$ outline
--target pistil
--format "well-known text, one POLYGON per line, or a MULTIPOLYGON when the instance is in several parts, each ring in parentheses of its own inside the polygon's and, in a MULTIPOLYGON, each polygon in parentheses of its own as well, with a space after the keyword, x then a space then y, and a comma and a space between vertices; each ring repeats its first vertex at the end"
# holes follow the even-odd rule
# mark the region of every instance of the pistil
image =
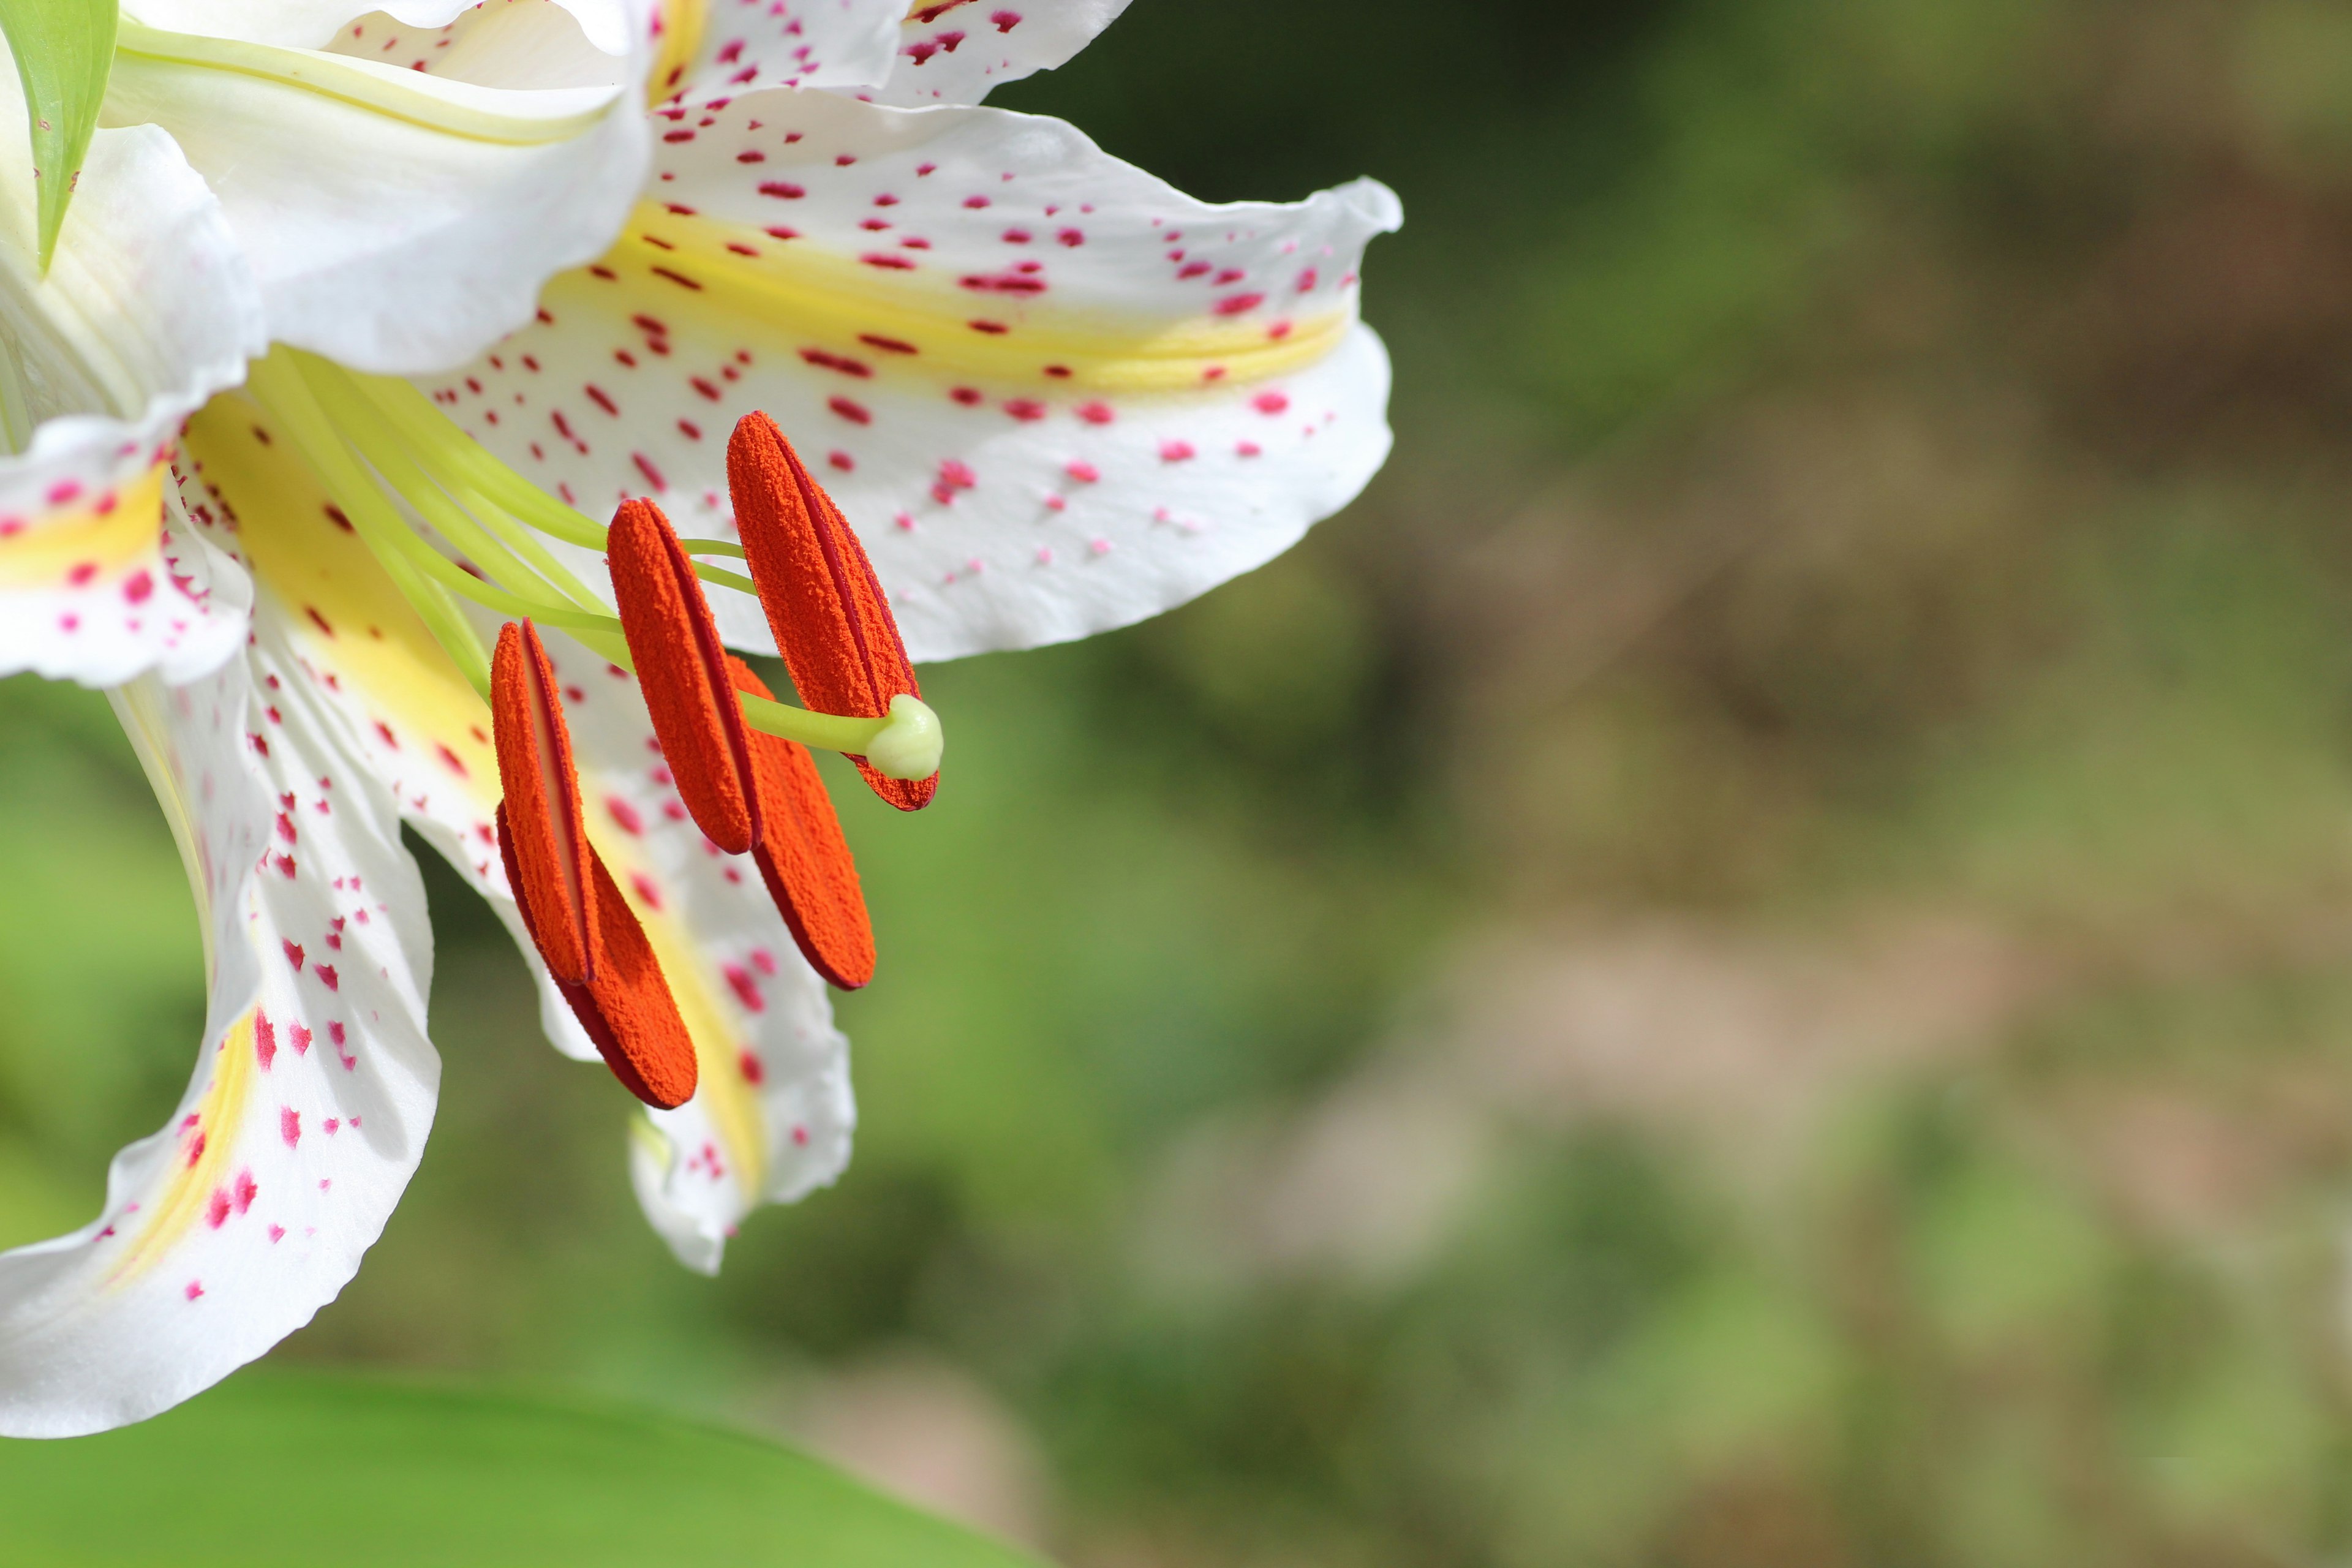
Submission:
MULTIPOLYGON (((901 714, 913 721, 920 705, 919 688, 886 598, 856 535, 774 423, 761 413, 741 418, 728 445, 728 476, 747 561, 780 652, 803 699, 829 711, 873 717, 901 714)), ((920 763, 884 749, 883 763, 894 771, 876 765, 871 746, 849 756, 877 796, 905 811, 928 805, 937 788, 936 756, 926 773, 902 777, 895 770, 920 763)))

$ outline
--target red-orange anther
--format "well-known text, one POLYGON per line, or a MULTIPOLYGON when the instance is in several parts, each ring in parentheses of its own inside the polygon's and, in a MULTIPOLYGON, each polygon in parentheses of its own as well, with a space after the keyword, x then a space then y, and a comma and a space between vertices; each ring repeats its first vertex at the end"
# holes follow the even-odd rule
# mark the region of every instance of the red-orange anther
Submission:
POLYGON ((855 865, 813 757, 797 742, 750 730, 734 698, 739 690, 769 700, 771 691, 748 666, 726 654, 688 559, 664 515, 648 501, 630 500, 616 514, 607 544, 616 597, 645 698, 669 770, 690 815, 712 841, 730 852, 752 852, 774 902, 805 958, 824 978, 847 990, 866 985, 875 968, 875 947, 855 865))
POLYGON ((528 932, 562 992, 615 1076, 638 1098, 660 1109, 675 1108, 693 1097, 698 1075, 694 1047, 644 931, 583 832, 577 779, 551 663, 530 622, 504 626, 491 668, 494 737, 505 797, 495 814, 501 855, 528 932))
MULTIPOLYGON (((752 851, 772 898, 806 960, 829 982, 848 990, 869 983, 876 965, 875 942, 856 869, 824 785, 808 749, 785 738, 752 731, 759 836, 752 851)), ((763 699, 772 696, 768 688, 746 664, 730 658, 734 689, 763 699)))
POLYGON ((582 827, 583 811, 567 729, 562 719, 552 667, 534 630, 529 624, 508 623, 501 630, 492 662, 492 707, 495 746, 503 795, 513 805, 515 891, 536 913, 539 947, 551 970, 561 981, 584 983, 591 966, 599 912, 590 897, 592 848, 582 827))
MULTIPOLYGON (((859 717, 881 717, 896 694, 919 695, 919 688, 883 592, 856 534, 772 419, 758 411, 741 418, 730 439, 728 457, 730 486, 748 563, 779 648, 803 700, 813 710, 859 717)), ((937 773, 919 782, 887 778, 853 755, 866 781, 880 797, 903 810, 919 809, 929 803, 937 788, 937 773)))
POLYGON ((730 681, 725 651, 690 561, 664 514, 650 500, 625 500, 609 531, 607 555, 619 614, 654 729, 680 795, 698 827, 719 847, 737 855, 751 849, 754 837, 753 807, 746 782, 752 774, 747 727, 730 681))

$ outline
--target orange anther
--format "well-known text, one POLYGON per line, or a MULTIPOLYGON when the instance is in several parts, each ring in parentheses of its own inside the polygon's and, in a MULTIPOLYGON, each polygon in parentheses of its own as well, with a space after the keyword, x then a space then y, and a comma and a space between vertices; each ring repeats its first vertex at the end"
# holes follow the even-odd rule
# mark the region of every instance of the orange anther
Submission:
POLYGON ((591 847, 582 828, 583 811, 567 730, 562 720, 551 663, 530 623, 508 623, 500 633, 492 662, 492 703, 495 745, 503 794, 513 808, 516 893, 536 912, 539 949, 559 980, 584 984, 593 963, 598 910, 589 897, 591 847))
POLYGON ((680 795, 698 826, 720 848, 739 855, 751 848, 756 832, 748 781, 752 773, 749 731, 730 685, 723 647, 691 563, 664 514, 648 500, 630 500, 618 509, 607 541, 608 562, 620 616, 653 725, 680 795))
POLYGON ((695 1050, 645 932, 583 829, 578 783, 551 666, 533 627, 527 622, 504 626, 491 668, 494 735, 505 797, 495 813, 501 856, 528 932, 561 990, 613 1072, 632 1092, 656 1108, 671 1109, 692 1098, 698 1079, 695 1050))
MULTIPOLYGON (((741 418, 730 440, 728 458, 730 485, 745 555, 777 644, 802 699, 811 710, 858 717, 881 717, 896 694, 921 694, 887 603, 856 533, 768 416, 755 412, 741 418)), ((880 797, 903 810, 920 809, 935 794, 938 775, 914 782, 887 778, 853 755, 866 781, 880 797)))
MULTIPOLYGON (((845 989, 859 989, 870 981, 877 963, 873 935, 856 867, 824 785, 808 749, 791 741, 754 731, 752 740, 760 833, 752 852, 772 896, 804 957, 828 982, 845 989)), ((734 689, 764 699, 772 692, 747 664, 730 658, 734 689)))

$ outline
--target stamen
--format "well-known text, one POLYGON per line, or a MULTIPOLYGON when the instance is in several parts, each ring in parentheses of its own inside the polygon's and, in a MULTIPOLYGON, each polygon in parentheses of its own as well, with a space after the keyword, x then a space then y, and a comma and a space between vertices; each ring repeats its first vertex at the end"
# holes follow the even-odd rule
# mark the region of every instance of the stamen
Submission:
POLYGON ((691 816, 713 843, 734 853, 752 852, 780 912, 811 966, 837 986, 855 990, 871 980, 876 949, 855 866, 825 788, 807 751, 793 741, 753 731, 744 723, 738 693, 769 700, 771 691, 747 665, 727 654, 682 546, 664 514, 648 500, 630 500, 617 511, 608 538, 614 587, 644 694, 667 764, 691 816))
POLYGON ((503 626, 491 666, 494 735, 504 798, 495 813, 500 850, 526 928, 558 986, 614 1074, 634 1095, 656 1108, 672 1109, 692 1098, 698 1079, 694 1047, 643 929, 584 833, 577 776, 551 662, 530 623, 503 626))
POLYGON ((491 698, 495 746, 504 799, 514 806, 516 891, 537 914, 536 941, 550 968, 561 979, 583 985, 593 978, 598 910, 587 897, 592 850, 581 827, 583 812, 568 732, 561 714, 552 667, 531 624, 509 622, 502 628, 492 660, 491 698))
MULTIPOLYGON (((806 960, 829 982, 845 989, 859 989, 871 980, 876 965, 876 945, 857 873, 828 794, 808 749, 792 741, 755 731, 751 740, 757 792, 759 836, 753 852, 772 896, 806 960)), ((735 689, 764 700, 772 693, 750 666, 730 655, 728 660, 735 689)))
MULTIPOLYGON (((854 531, 770 417, 755 411, 740 421, 729 443, 728 469, 739 529, 760 598, 795 687, 809 708, 824 712, 879 719, 891 712, 894 697, 919 698, 919 688, 881 588, 854 531)), ((937 773, 912 782, 887 776, 860 753, 850 756, 877 796, 905 811, 928 805, 937 788, 937 773)))
POLYGON ((730 853, 745 853, 754 844, 755 824, 747 782, 753 776, 748 730, 731 686, 717 627, 685 552, 665 515, 650 501, 632 499, 617 510, 608 538, 608 562, 616 604, 654 728, 677 789, 695 822, 711 841, 730 853))

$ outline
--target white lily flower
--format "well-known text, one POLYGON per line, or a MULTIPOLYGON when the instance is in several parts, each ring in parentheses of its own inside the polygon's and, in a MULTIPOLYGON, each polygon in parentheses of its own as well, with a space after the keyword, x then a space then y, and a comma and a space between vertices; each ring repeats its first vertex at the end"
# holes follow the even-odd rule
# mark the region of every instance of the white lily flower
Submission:
MULTIPOLYGON (((1292 205, 1202 205, 1104 153, 1061 122, 973 106, 989 86, 1064 60, 1116 14, 1116 5, 724 1, 648 17, 657 104, 647 121, 598 110, 592 74, 634 37, 628 17, 567 5, 562 35, 507 33, 547 3, 352 20, 304 0, 238 8, 238 35, 212 54, 215 5, 142 0, 141 21, 178 39, 116 79, 127 113, 167 128, 101 131, 49 280, 0 292, 55 314, 89 271, 218 269, 213 287, 132 316, 135 285, 101 278, 77 331, 146 334, 104 395, 19 399, 19 457, 0 459, 0 666, 119 686, 116 702, 179 829, 205 921, 211 1004, 196 1073, 170 1122, 117 1157, 101 1215, 74 1235, 0 1256, 0 1434, 68 1435, 138 1419, 206 1386, 299 1326, 352 1276, 414 1169, 430 1122, 438 1067, 424 1028, 431 942, 403 822, 436 846, 508 921, 540 981, 549 1037, 573 1057, 603 1056, 648 1106, 630 1155, 644 1207, 682 1262, 709 1271, 747 1212, 831 1182, 845 1164, 855 1110, 823 977, 858 984, 873 962, 853 872, 798 741, 854 753, 877 792, 907 808, 929 800, 939 735, 903 656, 922 659, 1071 638, 1156 614, 1269 558, 1357 491, 1386 456, 1386 357, 1355 308, 1362 246, 1399 220, 1393 196, 1368 180, 1292 205), (533 112, 570 132, 465 167, 404 142, 329 163, 373 185, 294 200, 302 161, 200 71, 330 43, 341 59, 367 47, 419 78, 552 94, 533 112), (719 652, 782 651, 809 711, 751 700, 719 652), (148 156, 182 204, 106 195, 120 145, 148 156), (609 134, 624 198, 564 162, 609 134), (173 429, 266 339, 281 347, 173 429), (842 511, 815 485, 761 410, 806 449, 842 511), (753 582, 688 555, 748 558, 753 582)), ((311 95, 365 109, 396 70, 311 95)), ((513 112, 445 84, 435 113, 513 112)))

